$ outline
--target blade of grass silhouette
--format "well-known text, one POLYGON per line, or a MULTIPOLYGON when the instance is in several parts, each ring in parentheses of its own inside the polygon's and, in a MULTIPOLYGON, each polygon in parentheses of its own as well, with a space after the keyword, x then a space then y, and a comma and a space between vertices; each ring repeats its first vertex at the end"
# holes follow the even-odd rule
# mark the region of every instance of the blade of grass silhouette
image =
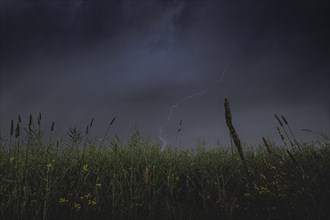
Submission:
POLYGON ((85 153, 87 144, 89 140, 89 135, 91 131, 94 119, 95 118, 92 118, 90 123, 91 124, 87 125, 85 135, 85 139, 83 147, 82 155, 81 156, 81 160, 83 160, 85 153))
POLYGON ((103 144, 105 139, 107 136, 110 129, 116 118, 115 116, 110 123, 110 124, 107 129, 101 143, 99 147, 99 152, 103 144))
POLYGON ((184 98, 176 102, 174 105, 170 106, 170 109, 169 114, 166 121, 163 125, 159 130, 159 134, 158 136, 161 141, 162 141, 163 145, 161 150, 162 152, 165 148, 167 144, 167 141, 162 137, 162 133, 163 131, 167 126, 171 120, 175 108, 176 108, 181 104, 190 99, 196 96, 201 96, 207 93, 209 89, 213 88, 216 84, 218 84, 222 82, 225 74, 229 68, 230 66, 230 64, 227 65, 227 66, 222 73, 222 74, 221 78, 212 82, 209 86, 198 92, 196 92, 191 95, 187 96, 184 98))
POLYGON ((318 133, 313 131, 309 129, 301 129, 302 131, 312 133, 323 138, 328 141, 330 141, 330 138, 323 134, 318 133))

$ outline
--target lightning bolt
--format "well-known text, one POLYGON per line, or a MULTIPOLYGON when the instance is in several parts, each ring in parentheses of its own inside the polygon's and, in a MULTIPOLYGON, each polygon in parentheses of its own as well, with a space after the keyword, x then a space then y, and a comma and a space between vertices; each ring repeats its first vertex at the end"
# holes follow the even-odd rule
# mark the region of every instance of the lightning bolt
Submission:
POLYGON ((225 74, 229 68, 230 65, 227 65, 227 66, 223 72, 221 78, 212 82, 209 86, 200 91, 196 92, 191 95, 187 96, 180 100, 175 103, 174 105, 170 106, 169 115, 168 114, 167 120, 160 129, 159 132, 159 139, 162 141, 163 145, 161 150, 162 152, 165 148, 167 144, 167 142, 162 136, 162 131, 166 128, 169 123, 171 119, 175 108, 176 108, 181 104, 190 99, 191 99, 196 96, 201 96, 207 93, 209 89, 213 88, 216 84, 218 84, 222 82, 225 74))

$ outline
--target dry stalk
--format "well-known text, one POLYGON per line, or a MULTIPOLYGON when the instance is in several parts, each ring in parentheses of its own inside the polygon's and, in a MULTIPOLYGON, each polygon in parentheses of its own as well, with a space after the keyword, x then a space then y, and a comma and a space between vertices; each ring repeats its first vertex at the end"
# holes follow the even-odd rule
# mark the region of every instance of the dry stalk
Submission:
POLYGON ((285 146, 287 146, 286 141, 279 127, 277 127, 277 130, 279 134, 281 139, 285 146))
MULTIPOLYGON (((289 142, 292 148, 293 150, 294 148, 294 146, 284 126, 282 122, 278 116, 276 115, 278 114, 274 114, 275 117, 282 128, 287 138, 287 139, 289 142)), ((285 122, 287 125, 287 123, 286 119, 282 116, 282 119, 284 120, 284 124, 285 122)), ((279 128, 277 128, 279 132, 280 134, 279 128)), ((282 136, 284 137, 283 134, 282 136)), ((283 141, 282 137, 281 138, 283 141)), ((281 137, 281 134, 280 135, 281 137)))
POLYGON ((232 118, 228 99, 226 98, 224 103, 225 113, 225 117, 228 128, 231 136, 233 140, 237 150, 240 158, 245 168, 247 175, 249 176, 248 168, 246 162, 243 152, 242 146, 240 140, 236 131, 232 123, 232 118))
MULTIPOLYGON (((100 151, 103 144, 105 140, 112 125, 116 119, 116 117, 114 117, 110 123, 109 127, 107 129, 107 131, 106 131, 104 136, 99 147, 99 151, 100 151)), ((92 125, 92 122, 91 123, 92 125)))
POLYGON ((301 150, 300 145, 295 136, 289 125, 288 121, 286 119, 283 115, 281 115, 282 119, 287 127, 288 127, 289 130, 291 135, 292 135, 294 141, 299 150, 301 150))

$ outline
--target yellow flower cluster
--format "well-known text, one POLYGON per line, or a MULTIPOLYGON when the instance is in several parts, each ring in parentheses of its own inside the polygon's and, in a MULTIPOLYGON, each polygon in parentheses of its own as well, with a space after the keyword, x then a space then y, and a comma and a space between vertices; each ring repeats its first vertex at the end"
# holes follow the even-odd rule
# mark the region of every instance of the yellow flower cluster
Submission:
POLYGON ((73 209, 78 212, 81 208, 81 205, 78 203, 74 203, 73 205, 73 209))
POLYGON ((96 200, 92 199, 94 200, 88 200, 88 205, 92 205, 92 206, 96 205, 96 200))
POLYGON ((97 204, 96 201, 96 199, 93 199, 91 194, 89 193, 87 194, 86 194, 80 197, 81 200, 83 200, 87 201, 88 205, 92 205, 93 206, 97 204))

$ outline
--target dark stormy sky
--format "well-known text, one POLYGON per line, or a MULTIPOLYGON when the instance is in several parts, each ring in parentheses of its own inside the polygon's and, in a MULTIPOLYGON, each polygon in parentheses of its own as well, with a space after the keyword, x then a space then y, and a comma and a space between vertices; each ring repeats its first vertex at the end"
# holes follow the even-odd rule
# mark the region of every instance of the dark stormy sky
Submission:
POLYGON ((19 113, 26 123, 29 115, 42 112, 44 127, 48 130, 53 120, 58 135, 74 125, 84 130, 91 118, 95 118, 92 134, 101 138, 113 117, 118 116, 111 132, 122 138, 127 138, 135 123, 144 135, 149 135, 157 142, 159 129, 166 123, 171 106, 180 100, 210 86, 215 81, 223 77, 222 81, 209 88, 204 95, 192 97, 175 108, 171 119, 161 134, 169 143, 173 145, 179 121, 183 119, 183 129, 179 138, 184 147, 196 146, 196 138, 203 138, 208 146, 214 146, 218 138, 229 144, 229 137, 224 117, 224 97, 229 97, 235 126, 243 142, 250 144, 259 143, 262 136, 269 137, 279 143, 274 113, 285 115, 299 139, 310 139, 316 136, 300 131, 303 127, 329 136, 329 104, 330 100, 329 61, 329 1, 79 1, 29 1, 1 0, 1 80, 0 97, 1 135, 8 138, 11 119, 16 120, 19 113))

